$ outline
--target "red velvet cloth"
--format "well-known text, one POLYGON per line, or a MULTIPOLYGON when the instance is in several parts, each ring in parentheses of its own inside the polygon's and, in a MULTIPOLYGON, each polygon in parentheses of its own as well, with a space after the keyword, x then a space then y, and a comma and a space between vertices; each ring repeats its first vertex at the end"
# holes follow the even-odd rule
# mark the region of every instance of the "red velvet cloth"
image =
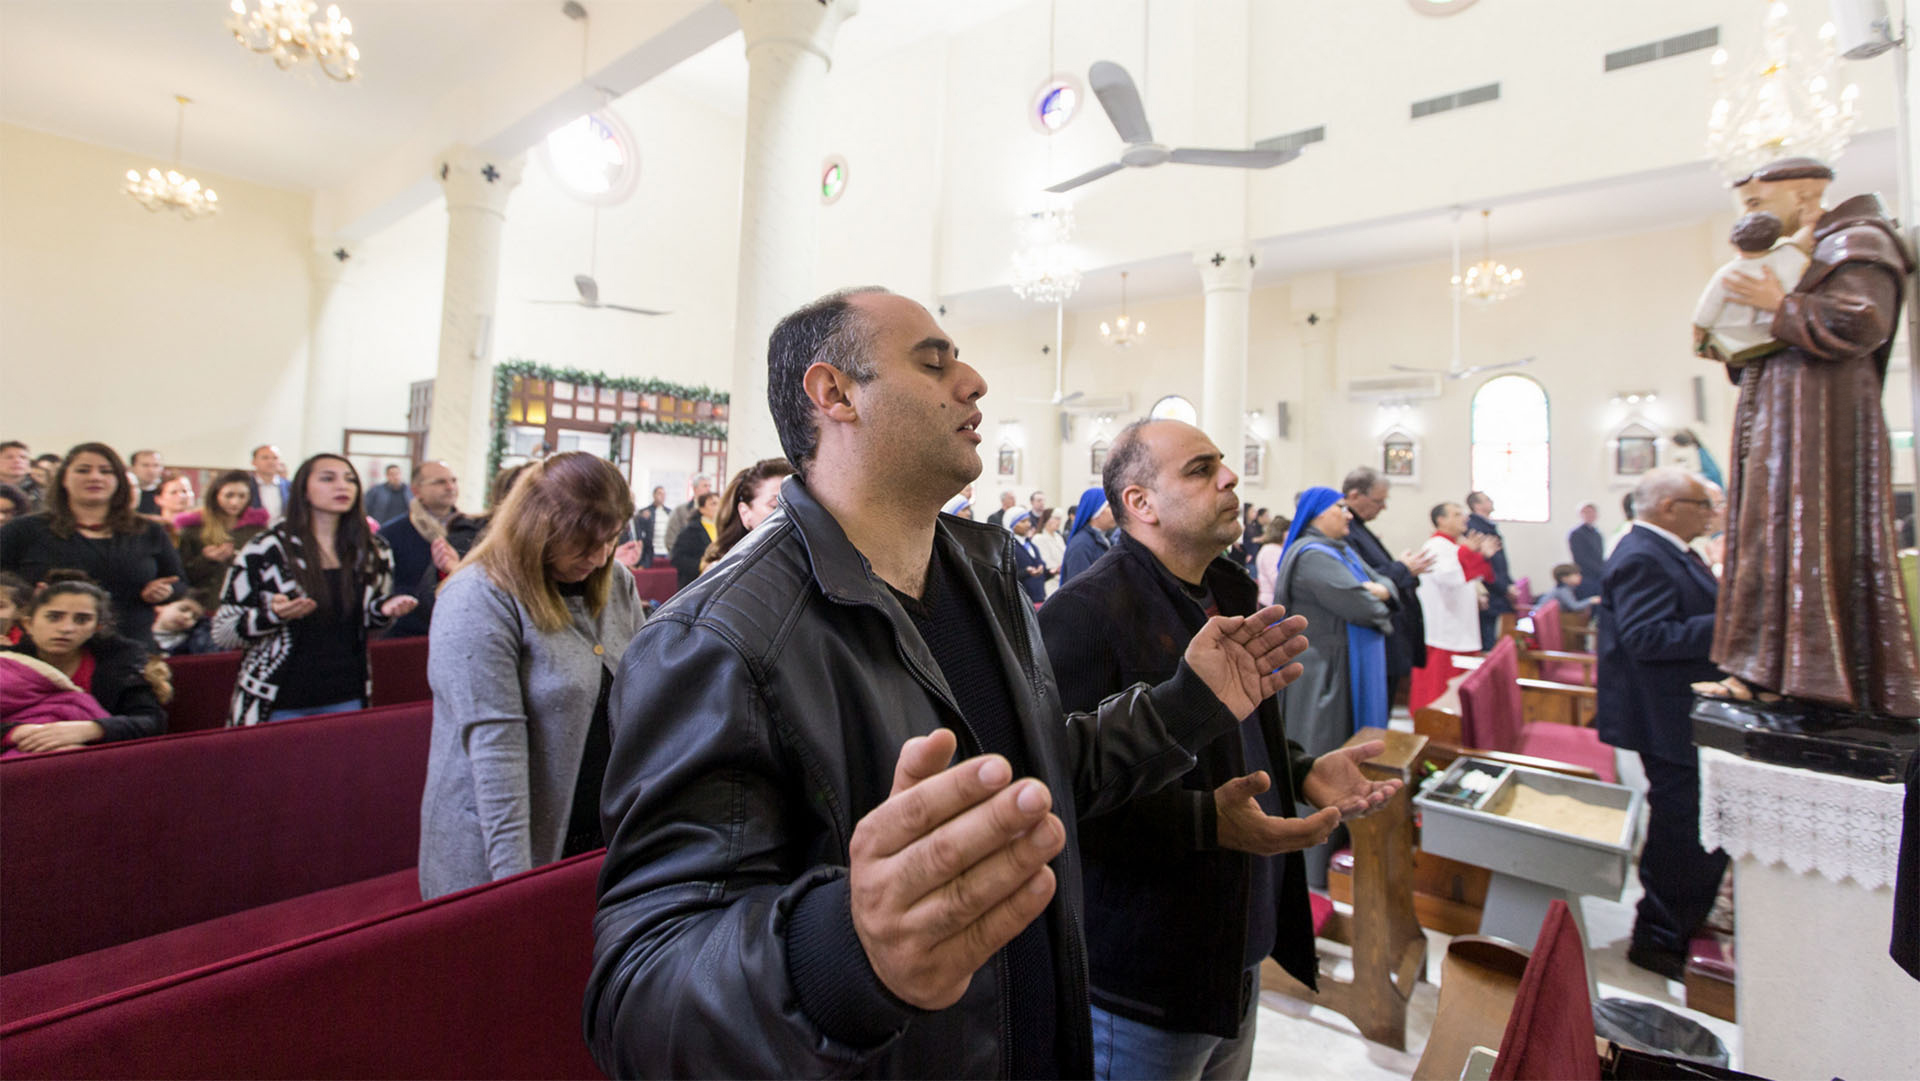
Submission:
POLYGON ((431 704, 421 704, 101 745, 73 752, 0 760, 0 790, 5 796, 5 841, 0 852, 0 972, 19 971, 271 903, 415 867, 431 720, 431 704))
POLYGON ((1598 1081, 1601 1075, 1587 981, 1584 945, 1565 901, 1553 900, 1550 906, 1519 986, 1491 1075, 1492 1081, 1520 1081, 1524 1079, 1552 1079, 1556 1081, 1598 1081))
POLYGON ((415 867, 251 909, 0 977, 0 1024, 20 1020, 318 933, 417 905, 421 899, 415 867))
POLYGON ((1594 729, 1544 722, 1526 723, 1517 676, 1517 648, 1513 639, 1505 636, 1489 652, 1480 667, 1469 673, 1459 684, 1463 743, 1472 748, 1530 755, 1593 769, 1602 781, 1617 781, 1611 748, 1600 742, 1594 729))
POLYGON ((659 603, 668 600, 677 591, 678 583, 677 574, 673 567, 664 563, 657 563, 651 568, 634 568, 632 572, 640 599, 659 603))
POLYGON ((232 696, 237 679, 242 656, 240 650, 207 654, 178 656, 166 659, 172 674, 174 697, 168 705, 168 731, 173 734, 224 728, 231 712, 232 696))
MULTIPOLYGON (((1561 620, 1563 611, 1557 599, 1550 599, 1533 611, 1534 637, 1542 650, 1565 651, 1565 641, 1561 620)), ((1593 667, 1570 661, 1547 661, 1540 665, 1541 678, 1554 682, 1587 686, 1593 686, 1593 667)))
POLYGON ((1409 713, 1416 711, 1430 704, 1444 694, 1448 683, 1462 671, 1453 665, 1452 658, 1458 656, 1472 656, 1472 653, 1450 651, 1429 645, 1426 649, 1425 666, 1411 669, 1409 691, 1409 713))
POLYGON ((406 910, 0 1028, 0 1056, 9 1077, 274 1078, 598 1078, 581 1036, 581 1009, 593 951, 592 920, 603 853, 593 853, 411 907, 406 910))
POLYGON ((432 698, 428 675, 429 636, 374 640, 368 644, 368 656, 372 686, 371 706, 380 707, 416 702, 429 702, 432 698))

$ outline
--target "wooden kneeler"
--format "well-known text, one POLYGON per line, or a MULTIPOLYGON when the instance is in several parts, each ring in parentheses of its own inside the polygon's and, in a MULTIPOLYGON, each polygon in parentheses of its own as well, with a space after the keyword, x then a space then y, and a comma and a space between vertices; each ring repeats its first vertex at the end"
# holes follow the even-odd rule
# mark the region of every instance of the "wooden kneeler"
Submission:
POLYGON ((1427 940, 1413 910, 1413 786, 1429 738, 1423 735, 1367 727, 1356 733, 1347 745, 1385 740, 1385 751, 1362 765, 1363 772, 1375 779, 1400 779, 1406 784, 1383 809, 1348 824, 1354 858, 1353 911, 1350 918, 1336 912, 1322 931, 1323 936, 1352 947, 1353 974, 1351 981, 1336 980, 1322 970, 1316 994, 1269 960, 1262 965, 1262 989, 1275 990, 1346 1015, 1367 1039, 1405 1051, 1407 1004, 1417 983, 1425 978, 1427 940))

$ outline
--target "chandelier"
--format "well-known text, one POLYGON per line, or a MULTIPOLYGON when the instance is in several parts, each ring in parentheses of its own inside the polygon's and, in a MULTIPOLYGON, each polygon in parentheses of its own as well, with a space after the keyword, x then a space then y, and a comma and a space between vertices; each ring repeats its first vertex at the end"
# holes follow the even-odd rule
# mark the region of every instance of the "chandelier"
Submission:
POLYGON ((1490 257, 1490 209, 1483 209, 1483 246, 1482 259, 1461 273, 1457 263, 1457 247, 1455 270, 1451 278, 1451 284, 1457 296, 1482 305, 1489 305, 1515 296, 1524 289, 1524 273, 1520 268, 1495 261, 1490 257))
POLYGON ((1034 213, 1027 219, 1024 245, 1014 253, 1012 288, 1021 299, 1043 304, 1060 304, 1078 290, 1082 277, 1068 246, 1074 225, 1071 207, 1061 206, 1034 213))
POLYGON ((351 42, 352 26, 335 5, 328 5, 324 20, 316 23, 312 16, 318 6, 311 0, 257 0, 258 10, 249 11, 247 0, 232 0, 227 25, 238 43, 254 52, 269 54, 278 68, 285 70, 306 59, 312 59, 329 78, 344 82, 356 78, 359 49, 351 42))
POLYGON ((212 215, 219 210, 217 194, 211 188, 203 188, 197 180, 183 176, 178 170, 186 106, 191 102, 188 97, 176 95, 178 111, 172 168, 163 173, 158 168, 150 168, 144 176, 136 170, 128 170, 123 191, 149 211, 175 210, 186 220, 212 215))
POLYGON ((1122 299, 1121 312, 1113 324, 1104 321, 1100 322, 1100 330, 1103 336, 1111 345, 1125 347, 1146 333, 1146 325, 1144 321, 1132 321, 1127 313, 1127 272, 1122 271, 1122 299))
POLYGON ((1734 72, 1725 48, 1715 50, 1711 62, 1717 95, 1708 120, 1707 148, 1720 172, 1730 181, 1740 179, 1767 162, 1786 156, 1807 156, 1830 164, 1844 152, 1856 124, 1855 106, 1860 90, 1852 83, 1834 93, 1838 75, 1834 24, 1822 25, 1811 58, 1804 53, 1785 4, 1776 0, 1766 7, 1760 52, 1742 71, 1734 72))

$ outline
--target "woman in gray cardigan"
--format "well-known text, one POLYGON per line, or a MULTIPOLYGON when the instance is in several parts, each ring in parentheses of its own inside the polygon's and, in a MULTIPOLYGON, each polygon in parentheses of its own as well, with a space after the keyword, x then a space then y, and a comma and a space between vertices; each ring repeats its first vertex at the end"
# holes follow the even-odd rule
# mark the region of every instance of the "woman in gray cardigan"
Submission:
POLYGON ((607 711, 614 670, 643 619, 633 579, 611 556, 620 531, 633 513, 631 494, 615 467, 589 453, 558 454, 529 467, 492 519, 486 535, 440 588, 431 624, 429 671, 434 710, 418 869, 422 896, 427 899, 504 877, 603 846, 597 806, 609 748, 607 711))

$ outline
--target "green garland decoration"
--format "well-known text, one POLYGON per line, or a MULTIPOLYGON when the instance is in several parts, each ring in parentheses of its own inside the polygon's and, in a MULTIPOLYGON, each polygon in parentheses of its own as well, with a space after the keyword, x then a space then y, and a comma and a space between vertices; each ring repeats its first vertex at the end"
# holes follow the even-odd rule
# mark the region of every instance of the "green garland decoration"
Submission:
MULTIPOLYGON (((575 368, 560 368, 512 357, 496 367, 492 409, 493 430, 488 460, 488 477, 495 475, 506 455, 508 439, 508 417, 513 379, 520 377, 572 384, 721 405, 730 405, 730 394, 703 386, 689 386, 658 379, 611 376, 575 368)), ((608 459, 617 460, 618 441, 629 432, 727 440, 726 426, 709 422, 677 421, 616 422, 610 432, 608 459)))

